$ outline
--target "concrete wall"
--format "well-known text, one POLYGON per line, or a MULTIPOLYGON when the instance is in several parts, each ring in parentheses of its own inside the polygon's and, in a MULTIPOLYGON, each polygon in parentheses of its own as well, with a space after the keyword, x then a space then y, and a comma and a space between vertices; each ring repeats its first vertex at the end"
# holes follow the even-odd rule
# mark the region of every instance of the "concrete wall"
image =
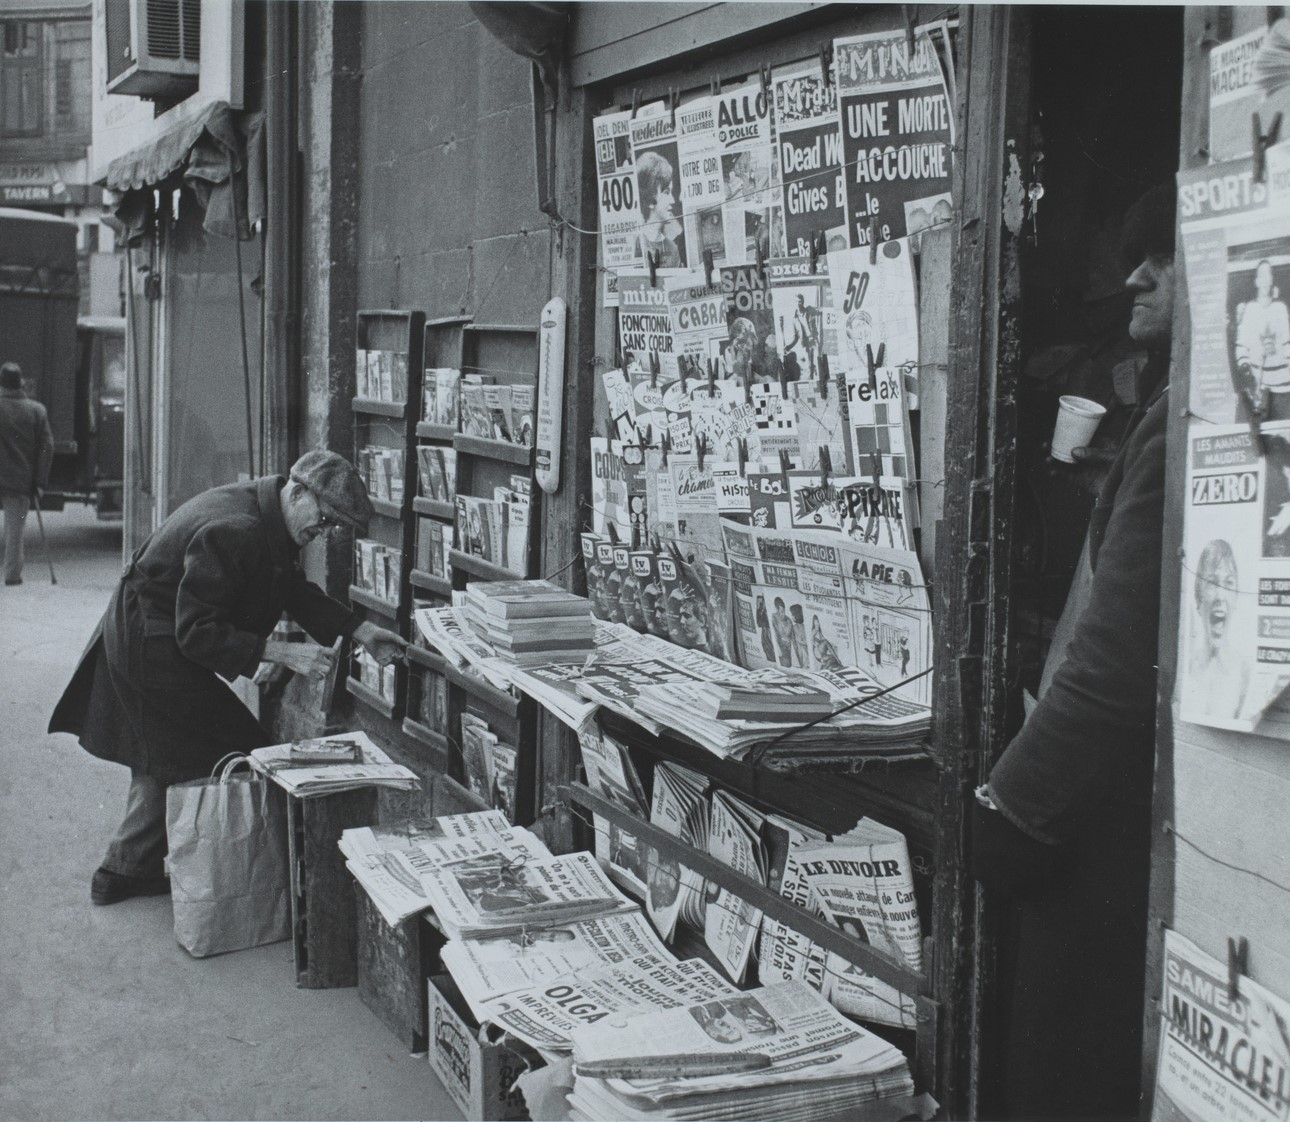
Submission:
POLYGON ((482 29, 466 5, 455 3, 380 3, 362 4, 362 83, 358 145, 359 202, 358 237, 360 306, 370 308, 410 307, 425 310, 428 319, 466 313, 482 323, 533 324, 549 294, 549 238, 546 218, 538 212, 534 172, 533 119, 529 63, 505 49, 482 29))

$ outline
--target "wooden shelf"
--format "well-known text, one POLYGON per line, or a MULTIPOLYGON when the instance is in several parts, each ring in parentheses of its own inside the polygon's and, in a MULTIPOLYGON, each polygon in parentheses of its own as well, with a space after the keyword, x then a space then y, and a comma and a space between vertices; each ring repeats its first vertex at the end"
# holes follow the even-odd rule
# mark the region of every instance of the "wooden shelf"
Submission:
POLYGON ((403 509, 400 503, 385 499, 373 497, 371 499, 373 510, 378 514, 396 520, 401 520, 403 513, 403 509))
POLYGON ((355 678, 349 677, 346 682, 348 692, 357 699, 388 718, 393 718, 396 707, 396 703, 381 696, 377 691, 373 690, 355 678))
POLYGON ((413 586, 446 598, 451 598, 452 585, 450 580, 425 571, 413 569, 410 573, 410 581, 413 586))
POLYGON ((388 402, 356 397, 352 399, 353 412, 397 418, 402 418, 406 415, 407 403, 388 402))
POLYGON ((526 467, 531 466, 533 455, 533 447, 505 441, 481 438, 459 433, 453 436, 453 446, 460 452, 526 467))
POLYGON ((450 753, 450 742, 446 737, 423 724, 405 716, 402 727, 404 732, 413 738, 442 753, 446 754, 450 753))
POLYGON ((455 519, 455 508, 452 502, 417 496, 413 498, 413 508, 416 513, 451 521, 455 519))
POLYGON ((398 604, 381 598, 367 590, 355 585, 350 585, 349 594, 351 602, 382 614, 391 619, 397 619, 399 608, 398 604))
POLYGON ((459 430, 455 426, 431 422, 421 421, 416 424, 416 435, 421 438, 445 441, 451 441, 459 430))
POLYGON ((462 330, 473 333, 477 332, 493 334, 506 333, 515 333, 536 336, 539 330, 537 326, 527 325, 501 324, 489 324, 467 323, 462 330))
POLYGON ((417 646, 409 646, 406 652, 410 661, 422 667, 436 672, 445 676, 447 664, 443 657, 437 653, 417 646))
POLYGON ((494 564, 476 556, 454 549, 450 551, 449 560, 454 570, 460 570, 484 580, 495 581, 511 581, 519 579, 526 579, 526 574, 494 564))
POLYGON ((467 674, 450 663, 444 662, 443 674, 453 684, 497 710, 504 715, 517 720, 519 715, 520 699, 505 691, 497 689, 481 677, 467 674))

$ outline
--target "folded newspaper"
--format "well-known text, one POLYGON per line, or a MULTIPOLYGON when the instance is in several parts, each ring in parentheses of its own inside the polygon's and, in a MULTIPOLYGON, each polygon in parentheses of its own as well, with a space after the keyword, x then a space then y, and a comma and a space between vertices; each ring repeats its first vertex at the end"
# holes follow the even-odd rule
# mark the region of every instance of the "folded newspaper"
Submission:
POLYGON ((893 1045, 847 1020, 806 984, 789 982, 621 1019, 614 1018, 574 1030, 575 1083, 569 1102, 576 1116, 591 1119, 667 1118, 845 1118, 880 1101, 888 1107, 885 1116, 897 1118, 916 1109, 907 1060, 893 1045), (758 1069, 687 1076, 681 1064, 675 1070, 649 1071, 645 1059, 680 1055, 727 1057, 733 1062, 747 1055, 765 1056, 770 1064, 758 1069), (579 1065, 616 1060, 641 1067, 643 1074, 603 1078, 582 1073, 579 1065))
POLYGON ((522 931, 534 925, 550 926, 601 915, 634 910, 636 906, 616 889, 589 852, 535 859, 494 853, 443 863, 430 860, 417 860, 404 853, 395 853, 394 859, 417 877, 434 910, 438 924, 451 939, 522 931))
POLYGON ((486 1004, 499 998, 546 985, 567 974, 646 957, 668 962, 676 961, 639 910, 574 921, 526 925, 520 929, 448 942, 441 951, 442 959, 478 1020, 487 1020, 486 1004))
POLYGON ((251 765, 291 794, 302 797, 316 796, 376 786, 405 790, 417 790, 421 783, 415 772, 394 762, 361 731, 353 731, 315 739, 292 742, 256 749, 250 753, 251 765), (361 763, 300 764, 297 759, 300 754, 336 742, 356 747, 361 754, 361 763))
POLYGON ((470 858, 519 861, 550 856, 543 842, 524 828, 512 827, 499 811, 443 817, 427 822, 403 822, 388 826, 362 827, 344 831, 338 845, 347 859, 347 868, 361 884, 384 919, 393 926, 428 909, 432 904, 418 871, 426 867, 470 858))

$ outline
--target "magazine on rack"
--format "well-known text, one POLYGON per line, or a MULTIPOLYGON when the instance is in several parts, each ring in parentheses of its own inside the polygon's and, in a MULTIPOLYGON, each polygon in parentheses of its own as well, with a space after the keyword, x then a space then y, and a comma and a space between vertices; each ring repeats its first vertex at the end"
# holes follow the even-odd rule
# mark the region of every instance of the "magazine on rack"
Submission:
MULTIPOLYGON (((797 847, 794 854, 799 869, 824 917, 916 974, 922 971, 922 933, 905 835, 874 820, 863 817, 852 830, 830 842, 807 843, 797 847)), ((840 978, 830 995, 836 1006, 864 1020, 913 1028, 916 1012, 912 998, 855 967, 839 969, 835 961, 830 970, 840 978)))
MULTIPOLYGON (((726 791, 713 792, 710 807, 708 849, 710 855, 756 883, 766 885, 768 872, 766 852, 761 836, 765 816, 726 791)), ((737 983, 746 970, 763 914, 735 893, 720 887, 714 900, 708 901, 704 919, 705 942, 729 977, 737 983)))

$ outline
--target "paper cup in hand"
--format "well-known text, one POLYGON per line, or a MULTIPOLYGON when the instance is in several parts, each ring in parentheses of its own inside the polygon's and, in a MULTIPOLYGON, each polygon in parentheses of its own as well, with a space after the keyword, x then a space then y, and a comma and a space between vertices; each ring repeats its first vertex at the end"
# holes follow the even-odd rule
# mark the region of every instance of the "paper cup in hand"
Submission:
POLYGON ((1072 449, 1088 445, 1106 411, 1105 407, 1091 400, 1073 395, 1063 395, 1059 400, 1059 407, 1049 453, 1053 458, 1066 463, 1074 463, 1072 449))

